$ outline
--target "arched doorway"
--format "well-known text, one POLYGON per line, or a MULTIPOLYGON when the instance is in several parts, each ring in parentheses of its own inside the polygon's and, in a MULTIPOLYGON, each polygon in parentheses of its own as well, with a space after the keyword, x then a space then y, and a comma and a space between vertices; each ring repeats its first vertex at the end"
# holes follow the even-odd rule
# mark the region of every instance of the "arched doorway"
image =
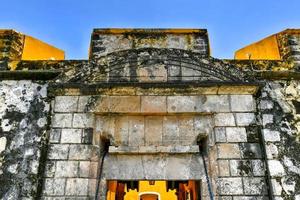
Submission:
POLYGON ((150 192, 143 192, 145 193, 140 193, 139 196, 139 200, 160 200, 160 195, 158 193, 150 192))

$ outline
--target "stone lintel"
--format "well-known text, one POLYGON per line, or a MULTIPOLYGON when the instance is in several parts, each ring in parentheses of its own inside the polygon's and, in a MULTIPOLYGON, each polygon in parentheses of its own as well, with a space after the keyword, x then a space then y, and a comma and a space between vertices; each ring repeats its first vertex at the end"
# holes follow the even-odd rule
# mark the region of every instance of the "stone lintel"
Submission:
POLYGON ((162 153, 181 154, 196 154, 200 152, 199 150, 199 146, 195 145, 189 146, 175 145, 173 146, 126 146, 117 146, 119 147, 111 146, 109 148, 109 153, 112 154, 158 154, 162 153))
POLYGON ((259 84, 255 83, 237 83, 231 82, 233 83, 105 83, 89 85, 81 84, 53 84, 49 85, 49 94, 52 96, 57 96, 84 95, 114 95, 118 96, 127 95, 193 95, 230 94, 256 94, 260 86, 259 84))

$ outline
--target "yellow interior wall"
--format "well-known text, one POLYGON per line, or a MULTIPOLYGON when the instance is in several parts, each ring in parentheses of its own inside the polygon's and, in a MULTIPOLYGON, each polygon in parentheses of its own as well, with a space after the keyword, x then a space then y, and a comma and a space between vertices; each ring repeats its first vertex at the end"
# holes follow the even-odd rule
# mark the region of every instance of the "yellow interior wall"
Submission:
MULTIPOLYGON (((142 192, 156 192, 160 194, 160 196, 161 200, 177 200, 177 196, 175 194, 176 190, 170 190, 168 193, 166 190, 166 181, 155 181, 155 184, 153 185, 149 185, 149 181, 139 181, 139 192, 138 192, 135 190, 129 190, 129 192, 126 192, 125 198, 123 199, 128 200, 138 200, 139 193, 142 192)), ((109 184, 109 190, 107 194, 107 200, 115 200, 115 192, 113 192, 113 189, 110 189, 116 187, 114 181, 110 181, 112 182, 109 184)))
POLYGON ((22 60, 64 60, 65 56, 65 52, 55 47, 29 36, 26 35, 25 38, 23 51, 22 56, 22 60))
POLYGON ((249 54, 251 54, 251 60, 279 60, 281 59, 277 41, 277 39, 276 35, 273 35, 255 43, 249 45, 235 52, 235 59, 249 59, 249 54))

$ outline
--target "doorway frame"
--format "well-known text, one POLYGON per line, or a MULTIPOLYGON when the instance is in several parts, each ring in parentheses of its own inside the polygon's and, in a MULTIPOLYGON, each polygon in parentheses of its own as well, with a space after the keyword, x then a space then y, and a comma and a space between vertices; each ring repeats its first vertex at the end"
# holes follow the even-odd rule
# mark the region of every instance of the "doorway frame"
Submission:
POLYGON ((138 200, 140 200, 140 197, 145 194, 150 194, 157 195, 158 196, 158 200, 162 199, 160 198, 160 194, 156 192, 152 192, 150 191, 148 192, 143 192, 139 193, 138 198, 138 200))

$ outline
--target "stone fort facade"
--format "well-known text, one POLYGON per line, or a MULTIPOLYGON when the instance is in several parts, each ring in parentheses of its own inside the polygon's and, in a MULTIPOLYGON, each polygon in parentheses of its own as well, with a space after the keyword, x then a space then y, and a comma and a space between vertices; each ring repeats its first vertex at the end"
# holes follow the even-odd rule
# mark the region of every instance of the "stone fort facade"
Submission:
POLYGON ((65 60, 63 51, 26 35, 10 30, 0 30, 0 199, 42 199, 53 200, 76 199, 125 200, 213 200, 259 200, 270 199, 281 200, 300 199, 300 134, 300 30, 290 28, 237 51, 233 60, 211 58, 207 31, 203 29, 94 29, 91 38, 89 60, 65 60))

